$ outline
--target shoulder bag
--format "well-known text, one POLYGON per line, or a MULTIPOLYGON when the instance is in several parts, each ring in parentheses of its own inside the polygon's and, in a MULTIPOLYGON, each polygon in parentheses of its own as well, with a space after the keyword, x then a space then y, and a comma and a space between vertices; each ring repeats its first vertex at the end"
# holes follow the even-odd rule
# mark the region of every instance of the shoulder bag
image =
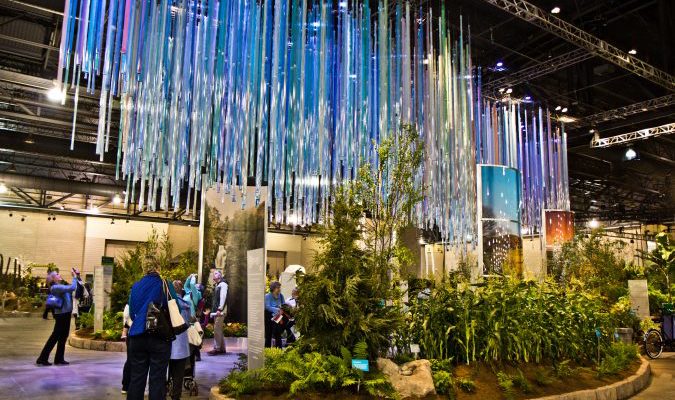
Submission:
POLYGON ((167 282, 163 279, 164 288, 167 298, 168 309, 170 317, 171 325, 176 335, 180 334, 184 332, 188 329, 188 325, 182 316, 179 309, 177 301, 171 296, 171 292, 169 291, 167 282))

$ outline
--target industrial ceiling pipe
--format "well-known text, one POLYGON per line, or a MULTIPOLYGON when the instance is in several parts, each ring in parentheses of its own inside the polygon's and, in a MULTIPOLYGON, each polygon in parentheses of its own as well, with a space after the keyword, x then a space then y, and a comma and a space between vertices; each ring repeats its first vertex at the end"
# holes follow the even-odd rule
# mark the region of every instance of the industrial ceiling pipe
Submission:
POLYGON ((9 187, 33 189, 66 193, 83 194, 101 196, 111 198, 122 193, 126 186, 124 186, 76 181, 61 179, 56 179, 3 172, 0 172, 0 181, 9 187))

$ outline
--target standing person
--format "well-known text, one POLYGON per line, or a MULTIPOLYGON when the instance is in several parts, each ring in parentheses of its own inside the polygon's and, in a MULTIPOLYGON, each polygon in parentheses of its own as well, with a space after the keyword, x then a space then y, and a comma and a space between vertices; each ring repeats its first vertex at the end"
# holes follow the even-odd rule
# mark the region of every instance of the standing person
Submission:
MULTIPOLYGON (((182 392, 183 381, 186 365, 190 357, 190 348, 187 330, 175 336, 177 338, 172 342, 171 351, 171 356, 169 364, 169 375, 171 378, 171 391, 170 395, 172 400, 180 400, 182 392)), ((177 279, 173 283, 173 288, 176 294, 172 293, 172 297, 175 298, 182 317, 188 323, 191 321, 190 304, 179 296, 183 290, 183 283, 177 279)))
POLYGON ((294 343, 296 340, 296 336, 291 328, 295 325, 295 321, 294 317, 297 306, 298 288, 293 288, 290 298, 284 303, 288 310, 290 314, 290 318, 288 322, 285 326, 285 330, 287 335, 287 343, 294 343))
MULTIPOLYGON (((204 285, 199 283, 194 286, 199 293, 200 299, 197 303, 195 313, 195 317, 202 327, 205 327, 208 323, 208 310, 206 310, 206 301, 204 291, 204 285)), ((201 355, 200 351, 203 346, 198 346, 194 352, 195 361, 201 361, 201 355)))
MULTIPOLYGON (((183 288, 184 292, 184 297, 182 298, 190 304, 190 313, 193 320, 198 321, 197 310, 198 312, 199 305, 202 300, 202 295, 197 286, 197 274, 191 274, 186 280, 183 288)), ((200 346, 195 346, 190 343, 190 360, 192 367, 199 354, 200 346)))
POLYGON ((282 348, 281 334, 283 329, 279 325, 274 319, 279 319, 282 312, 281 308, 284 303, 284 297, 281 293, 281 284, 277 281, 275 281, 270 284, 270 291, 265 296, 264 302, 265 306, 265 347, 271 347, 271 342, 273 335, 275 340, 275 347, 282 348))
POLYGON ((224 321, 227 313, 227 306, 226 306, 228 286, 222 276, 222 272, 215 270, 213 278, 215 285, 213 292, 212 308, 212 312, 215 313, 214 320, 214 348, 207 353, 212 356, 216 355, 225 354, 226 352, 223 330, 224 321))
POLYGON ((133 322, 130 317, 129 310, 129 304, 126 304, 123 313, 123 328, 122 332, 121 339, 125 340, 127 351, 127 360, 126 358, 123 368, 122 387, 121 394, 127 394, 129 386, 130 380, 130 374, 129 351, 129 340, 128 336, 129 330, 133 322))
POLYGON ((90 296, 90 295, 86 288, 85 283, 78 278, 77 281, 77 288, 74 295, 73 303, 73 307, 72 314, 75 320, 75 325, 76 329, 80 329, 80 317, 83 312, 85 312, 82 306, 85 302, 90 296))
POLYGON ((74 267, 71 272, 73 279, 71 284, 65 284, 59 272, 51 272, 47 279, 50 294, 60 297, 62 299, 60 308, 53 308, 54 318, 55 322, 53 331, 44 346, 41 353, 36 362, 37 365, 44 366, 52 365, 48 360, 51 352, 56 344, 57 347, 54 360, 54 365, 68 365, 69 363, 64 358, 66 340, 69 334, 72 309, 72 292, 76 290, 79 272, 74 267))
POLYGON ((132 324, 129 330, 128 348, 127 352, 130 365, 130 378, 127 399, 136 400, 143 400, 146 383, 149 374, 149 400, 155 400, 166 399, 166 383, 167 369, 171 354, 171 341, 146 333, 146 318, 149 304, 153 303, 159 310, 168 307, 167 296, 164 289, 164 283, 159 274, 159 266, 157 260, 151 256, 146 256, 143 267, 146 274, 132 286, 129 302, 129 313, 132 324))

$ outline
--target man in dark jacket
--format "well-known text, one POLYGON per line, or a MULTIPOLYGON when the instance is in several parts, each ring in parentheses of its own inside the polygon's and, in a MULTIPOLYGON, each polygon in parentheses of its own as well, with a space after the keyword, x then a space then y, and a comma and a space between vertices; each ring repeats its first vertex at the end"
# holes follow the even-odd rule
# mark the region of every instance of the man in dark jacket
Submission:
POLYGON ((224 322, 227 312, 226 304, 228 287, 227 283, 223 280, 222 273, 216 270, 213 277, 215 285, 213 292, 212 307, 212 313, 214 316, 214 348, 206 354, 215 355, 225 354, 226 350, 223 332, 224 322))
POLYGON ((171 342, 152 335, 146 332, 146 319, 148 307, 151 302, 158 308, 167 307, 167 297, 162 279, 159 274, 159 267, 156 259, 150 256, 145 258, 144 267, 146 275, 132 286, 129 302, 129 315, 133 323, 129 329, 128 340, 127 356, 130 367, 130 382, 126 399, 143 400, 146 383, 149 373, 149 400, 158 400, 166 398, 166 382, 167 370, 171 352, 171 342))

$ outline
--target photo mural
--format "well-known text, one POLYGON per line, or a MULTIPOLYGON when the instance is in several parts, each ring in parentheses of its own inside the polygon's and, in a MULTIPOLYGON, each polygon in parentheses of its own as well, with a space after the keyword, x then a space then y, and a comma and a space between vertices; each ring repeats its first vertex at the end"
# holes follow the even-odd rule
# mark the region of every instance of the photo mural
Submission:
MULTIPOLYGON (((228 285, 227 305, 228 309, 227 321, 236 322, 247 322, 247 251, 265 247, 265 202, 261 202, 257 207, 251 206, 242 209, 241 203, 228 200, 222 201, 220 194, 214 189, 208 189, 206 193, 204 212, 204 242, 202 282, 208 282, 212 287, 212 273, 214 269, 222 271, 224 278, 228 285)), ((249 189, 252 193, 255 189, 249 189)))

